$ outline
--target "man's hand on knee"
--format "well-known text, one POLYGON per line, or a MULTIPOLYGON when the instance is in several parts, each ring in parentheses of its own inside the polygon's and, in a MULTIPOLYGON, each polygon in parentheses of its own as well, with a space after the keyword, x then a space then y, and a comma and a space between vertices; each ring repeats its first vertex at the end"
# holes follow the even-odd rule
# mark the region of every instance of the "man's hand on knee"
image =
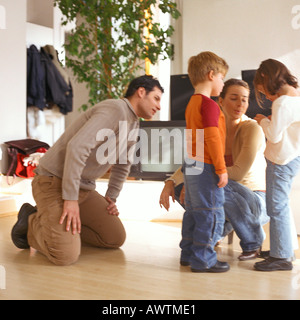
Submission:
POLYGON ((118 208, 117 207, 115 203, 112 199, 109 199, 111 198, 107 196, 104 198, 108 201, 109 205, 107 207, 108 213, 112 215, 118 216, 119 214, 118 208))
POLYGON ((69 231, 71 227, 72 228, 72 232, 73 234, 80 233, 81 231, 81 225, 79 208, 78 201, 76 200, 65 200, 64 203, 63 213, 62 214, 59 223, 62 224, 66 217, 66 231, 69 231))

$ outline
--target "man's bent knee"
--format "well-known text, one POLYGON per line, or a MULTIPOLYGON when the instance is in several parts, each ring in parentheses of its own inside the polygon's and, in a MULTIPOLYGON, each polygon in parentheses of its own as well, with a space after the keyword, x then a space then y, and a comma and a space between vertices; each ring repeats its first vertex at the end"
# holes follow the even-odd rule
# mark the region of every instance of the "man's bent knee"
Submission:
POLYGON ((80 254, 78 254, 72 253, 74 254, 69 253, 65 253, 65 254, 62 253, 56 256, 51 255, 47 257, 51 262, 58 266, 68 266, 73 264, 77 262, 80 254))
POLYGON ((47 255, 49 260, 56 265, 61 266, 67 266, 73 264, 78 261, 80 254, 81 250, 81 246, 80 241, 76 246, 74 242, 72 247, 71 245, 58 248, 48 248, 48 253, 47 255))
POLYGON ((124 233, 120 233, 120 234, 116 236, 116 238, 114 242, 114 248, 120 248, 124 243, 126 239, 126 233, 124 230, 124 233))
POLYGON ((102 246, 109 249, 117 249, 121 247, 124 243, 126 239, 126 234, 125 229, 124 231, 113 234, 109 239, 102 239, 103 243, 102 246))

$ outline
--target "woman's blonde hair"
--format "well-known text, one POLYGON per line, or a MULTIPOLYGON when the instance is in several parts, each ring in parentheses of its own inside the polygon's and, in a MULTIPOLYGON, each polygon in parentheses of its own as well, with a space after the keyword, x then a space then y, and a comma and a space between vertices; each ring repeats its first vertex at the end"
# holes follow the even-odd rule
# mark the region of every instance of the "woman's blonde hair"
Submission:
POLYGON ((225 76, 229 68, 229 67, 225 60, 213 53, 214 52, 206 51, 190 58, 188 62, 188 71, 189 77, 191 82, 194 87, 199 83, 205 80, 207 75, 212 70, 214 74, 221 73, 225 76))

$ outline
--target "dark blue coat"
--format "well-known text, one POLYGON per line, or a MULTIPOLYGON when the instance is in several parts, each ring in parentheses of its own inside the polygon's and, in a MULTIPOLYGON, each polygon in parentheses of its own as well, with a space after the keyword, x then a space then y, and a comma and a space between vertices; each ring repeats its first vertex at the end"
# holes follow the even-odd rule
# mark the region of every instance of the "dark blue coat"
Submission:
POLYGON ((41 55, 36 46, 32 45, 27 49, 27 106, 35 106, 42 110, 44 109, 46 104, 45 93, 45 75, 44 66, 41 60, 41 55))

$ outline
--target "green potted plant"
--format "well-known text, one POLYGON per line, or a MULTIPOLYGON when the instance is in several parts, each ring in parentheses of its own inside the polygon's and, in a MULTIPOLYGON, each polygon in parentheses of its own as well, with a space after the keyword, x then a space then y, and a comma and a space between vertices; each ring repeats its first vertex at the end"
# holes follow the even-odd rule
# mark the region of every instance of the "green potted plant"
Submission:
POLYGON ((154 10, 159 10, 163 13, 169 13, 173 19, 178 19, 180 15, 174 0, 55 0, 55 5, 59 7, 64 16, 62 25, 77 18, 77 28, 71 32, 65 45, 66 53, 66 66, 71 68, 78 81, 86 83, 89 90, 89 102, 81 106, 83 110, 106 98, 118 98, 124 94, 131 79, 135 77, 137 72, 145 67, 145 60, 150 61, 153 65, 160 59, 165 59, 173 57, 173 47, 169 40, 175 29, 171 26, 163 27, 158 23, 154 21, 154 10))

